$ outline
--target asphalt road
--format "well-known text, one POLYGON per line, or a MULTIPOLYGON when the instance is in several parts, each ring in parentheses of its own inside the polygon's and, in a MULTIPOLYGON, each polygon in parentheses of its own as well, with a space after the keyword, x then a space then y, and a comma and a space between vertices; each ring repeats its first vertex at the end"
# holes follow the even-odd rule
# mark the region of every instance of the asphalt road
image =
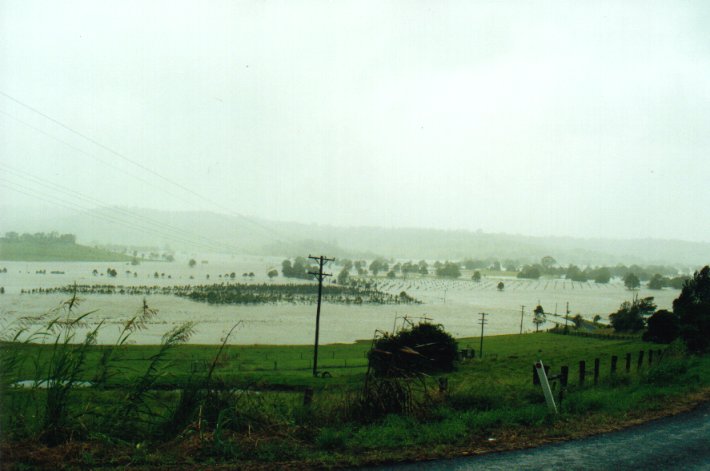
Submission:
POLYGON ((693 470, 710 470, 710 402, 690 412, 650 422, 619 431, 572 441, 523 450, 490 454, 476 457, 468 457, 371 468, 375 470, 395 470, 399 471, 414 470, 440 471, 447 470, 503 470, 507 471, 528 470, 693 470))

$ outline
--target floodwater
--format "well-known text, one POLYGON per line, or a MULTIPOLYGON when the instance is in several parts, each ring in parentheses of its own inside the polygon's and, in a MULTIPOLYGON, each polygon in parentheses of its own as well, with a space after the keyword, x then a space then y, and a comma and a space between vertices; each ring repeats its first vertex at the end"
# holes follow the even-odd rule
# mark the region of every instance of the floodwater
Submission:
MULTIPOLYGON (((564 314, 567 304, 572 315, 579 314, 590 320, 598 314, 607 322, 607 316, 636 293, 639 297, 654 296, 659 309, 669 309, 680 291, 671 289, 628 291, 618 279, 605 285, 557 280, 520 280, 513 278, 484 278, 479 284, 470 280, 465 272, 460 280, 445 280, 433 278, 378 279, 379 289, 397 294, 404 291, 422 301, 420 305, 339 305, 323 303, 321 315, 320 342, 325 343, 345 343, 371 338, 376 330, 389 331, 403 323, 404 316, 414 320, 425 317, 442 325, 456 337, 480 336, 479 313, 486 312, 485 335, 516 333, 520 330, 521 306, 525 305, 523 331, 534 331, 531 311, 539 302, 548 314, 564 314), (501 292, 495 287, 500 280, 506 288, 501 292)), ((161 286, 196 284, 228 281, 258 283, 304 282, 278 277, 270 281, 266 274, 271 268, 281 269, 281 259, 265 257, 194 257, 199 263, 191 269, 186 255, 174 262, 144 262, 137 266, 121 263, 97 262, 0 262, 0 267, 7 267, 7 273, 0 273, 0 284, 6 292, 0 296, 0 329, 7 334, 21 317, 41 315, 58 306, 69 297, 61 294, 20 294, 21 289, 57 287, 72 284, 156 285, 161 286), (118 270, 118 277, 110 278, 104 274, 109 267, 118 270), (236 275, 234 280, 223 275, 232 273, 236 275), (241 275, 254 272, 253 279, 241 275), (105 275, 92 275, 94 269, 105 275), (46 270, 46 274, 37 274, 38 270, 46 270)), ((144 330, 134 333, 130 341, 141 344, 158 344, 163 334, 175 326, 190 321, 197 322, 196 331, 189 343, 218 344, 235 323, 242 321, 229 340, 229 344, 310 344, 314 340, 316 305, 211 305, 169 295, 151 295, 146 297, 149 306, 158 310, 158 314, 144 330)), ((85 295, 76 313, 96 311, 87 318, 87 330, 103 321, 97 342, 107 344, 115 342, 123 322, 136 314, 142 304, 143 295, 85 295)), ((552 328, 554 315, 541 328, 552 328)), ((332 267, 331 272, 338 272, 340 267, 332 267)))

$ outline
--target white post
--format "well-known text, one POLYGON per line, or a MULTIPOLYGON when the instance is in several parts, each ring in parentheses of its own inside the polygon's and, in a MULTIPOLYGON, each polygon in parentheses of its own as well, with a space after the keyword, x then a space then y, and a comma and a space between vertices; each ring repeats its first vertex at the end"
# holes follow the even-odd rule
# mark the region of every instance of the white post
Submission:
POLYGON ((538 377, 549 409, 555 413, 557 413, 556 405, 554 399, 548 380, 542 360, 539 360, 535 365, 538 377))

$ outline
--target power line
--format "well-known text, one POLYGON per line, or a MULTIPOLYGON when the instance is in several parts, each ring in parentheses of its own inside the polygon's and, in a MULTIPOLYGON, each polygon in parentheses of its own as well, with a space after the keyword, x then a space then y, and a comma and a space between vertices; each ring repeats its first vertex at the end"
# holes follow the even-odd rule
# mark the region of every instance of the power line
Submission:
POLYGON ((202 240, 209 244, 222 250, 228 248, 232 250, 238 249, 230 244, 217 241, 208 237, 186 231, 186 230, 166 224, 162 221, 158 221, 140 214, 136 214, 122 208, 109 206, 94 197, 90 197, 74 190, 14 168, 4 163, 0 162, 0 168, 20 178, 32 181, 38 184, 54 188, 54 190, 66 196, 89 203, 98 203, 104 205, 106 210, 118 213, 128 219, 130 223, 132 219, 138 219, 141 223, 154 226, 151 230, 162 235, 168 230, 170 234, 176 233, 181 235, 189 240, 202 240))
POLYGON ((0 94, 10 100, 48 120, 75 135, 84 139, 98 147, 127 162, 190 194, 211 205, 219 208, 231 215, 242 219, 266 232, 274 240, 287 244, 292 243, 279 236, 273 236, 279 232, 257 222, 218 203, 171 179, 130 158, 106 145, 46 114, 32 106, 0 90, 0 94))
MULTIPOLYGON (((149 229, 132 222, 119 219, 109 215, 93 213, 93 217, 147 234, 158 235, 166 239, 170 239, 174 242, 191 245, 197 245, 214 250, 214 246, 190 240, 177 236, 171 234, 149 229)), ((75 203, 57 198, 49 198, 36 190, 6 179, 0 178, 0 185, 6 188, 19 193, 78 212, 86 212, 89 208, 83 207, 75 203)))

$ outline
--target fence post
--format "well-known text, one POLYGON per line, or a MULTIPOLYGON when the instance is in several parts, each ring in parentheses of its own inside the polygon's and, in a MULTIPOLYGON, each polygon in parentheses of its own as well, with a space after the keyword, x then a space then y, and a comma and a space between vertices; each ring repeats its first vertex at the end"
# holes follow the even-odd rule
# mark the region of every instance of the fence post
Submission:
POLYGON ((562 366, 561 368, 560 379, 560 383, 562 387, 567 387, 568 384, 569 370, 568 366, 562 366))
POLYGON ((586 368, 586 364, 585 361, 579 361, 579 386, 583 386, 585 381, 586 368))
POLYGON ((568 382, 568 378, 569 370, 567 366, 562 366, 559 377, 560 384, 560 388, 559 392, 558 397, 559 406, 561 407, 568 382))
POLYGON ((637 364, 637 371, 641 369, 643 362, 644 355, 644 351, 642 349, 639 353, 637 364))
POLYGON ((627 353, 626 356, 625 370, 627 374, 630 373, 631 363, 631 353, 627 353))
POLYGON ((649 350, 648 353, 648 363, 649 367, 652 366, 653 362, 654 351, 653 350, 649 350))
POLYGON ((533 385, 540 385, 539 378, 537 374, 536 368, 535 364, 533 364, 532 369, 533 381, 533 385))
POLYGON ((596 386, 598 383, 599 376, 600 362, 599 358, 594 359, 594 385, 596 386))
POLYGON ((615 354, 611 358, 611 375, 612 375, 616 374, 618 358, 615 354))

